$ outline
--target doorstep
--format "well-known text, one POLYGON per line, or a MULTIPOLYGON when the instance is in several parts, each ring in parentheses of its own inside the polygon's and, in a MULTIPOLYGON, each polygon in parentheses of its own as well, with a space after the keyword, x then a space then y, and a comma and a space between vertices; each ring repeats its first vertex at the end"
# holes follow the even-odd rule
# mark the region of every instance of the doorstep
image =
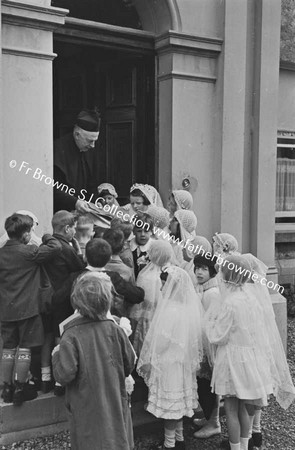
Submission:
MULTIPOLYGON (((12 404, 7 404, 0 401, 0 445, 8 445, 12 443, 34 438, 55 434, 68 429, 68 425, 66 412, 64 404, 64 398, 54 396, 53 393, 43 394, 39 393, 39 396, 35 400, 28 401, 17 407, 12 404)), ((140 428, 151 423, 160 422, 156 418, 144 410, 144 401, 137 401, 132 404, 132 412, 134 428, 140 428)))

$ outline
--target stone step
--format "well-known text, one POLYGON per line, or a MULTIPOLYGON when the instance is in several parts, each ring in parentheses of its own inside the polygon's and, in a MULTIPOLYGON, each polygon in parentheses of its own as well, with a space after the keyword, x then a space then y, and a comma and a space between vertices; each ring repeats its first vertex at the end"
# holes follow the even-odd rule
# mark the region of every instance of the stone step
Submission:
MULTIPOLYGON (((39 396, 34 400, 25 402, 20 406, 17 407, 12 404, 7 404, 0 401, 0 445, 7 445, 16 442, 43 436, 55 434, 61 431, 68 429, 67 417, 63 397, 55 397, 52 392, 47 394, 39 393, 39 396)), ((134 429, 139 429, 148 424, 159 422, 156 418, 144 410, 144 401, 137 401, 132 404, 132 413, 134 429)))

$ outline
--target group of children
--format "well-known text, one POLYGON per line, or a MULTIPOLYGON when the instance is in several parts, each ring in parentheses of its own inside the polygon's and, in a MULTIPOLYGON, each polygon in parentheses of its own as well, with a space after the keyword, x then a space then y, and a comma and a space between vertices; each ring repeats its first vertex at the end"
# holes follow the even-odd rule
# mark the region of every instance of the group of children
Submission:
MULTIPOLYGON (((199 440, 220 434, 219 409, 220 399, 224 400, 229 440, 221 444, 226 448, 240 450, 261 446, 260 413, 272 393, 283 408, 287 408, 295 398, 295 391, 276 324, 268 289, 259 282, 266 274, 267 267, 251 254, 240 255, 236 238, 226 233, 215 234, 212 247, 207 238, 196 235, 197 219, 193 211, 193 198, 186 190, 172 190, 166 210, 154 186, 135 184, 130 191, 130 203, 120 208, 124 212, 141 219, 133 223, 109 216, 109 225, 89 215, 77 217, 75 213, 59 210, 52 218, 53 235, 44 235, 41 242, 31 241, 37 220, 31 212, 23 211, 13 214, 5 220, 6 235, 0 240, 0 309, 2 341, 3 401, 19 405, 35 396, 31 380, 35 375, 31 359, 35 348, 41 348, 40 357, 41 363, 40 388, 45 393, 53 388, 56 395, 66 394, 66 407, 69 413, 72 449, 132 450, 134 446, 130 402, 135 378, 142 377, 148 388, 147 410, 156 417, 164 419, 164 441, 153 445, 151 449, 185 449, 183 430, 183 417, 192 417, 200 406, 205 418, 192 420, 197 429, 194 435, 199 440), (255 283, 250 275, 256 274, 255 283)), ((112 185, 105 183, 97 188, 101 203, 118 206, 116 190, 112 185)))

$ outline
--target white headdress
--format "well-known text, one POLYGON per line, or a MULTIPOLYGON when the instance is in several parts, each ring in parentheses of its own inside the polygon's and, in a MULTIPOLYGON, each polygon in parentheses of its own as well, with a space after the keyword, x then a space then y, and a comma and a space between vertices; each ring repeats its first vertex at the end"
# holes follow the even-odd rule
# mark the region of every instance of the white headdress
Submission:
POLYGON ((197 224, 197 218, 194 213, 193 211, 187 210, 177 210, 174 215, 180 225, 181 238, 186 240, 190 240, 191 241, 196 236, 195 231, 197 224))
POLYGON ((98 194, 99 194, 103 191, 108 191, 110 195, 114 196, 116 199, 118 196, 118 195, 113 185, 108 183, 101 183, 97 188, 98 194))
POLYGON ((238 243, 235 237, 232 235, 228 233, 215 233, 214 237, 213 235, 213 240, 217 242, 223 249, 226 244, 228 248, 226 252, 226 253, 230 254, 238 251, 238 243))
POLYGON ((193 205, 193 198, 191 194, 188 191, 184 190, 173 190, 172 193, 174 197, 174 199, 178 208, 178 209, 191 210, 193 205))
POLYGON ((170 222, 169 212, 163 207, 162 207, 155 205, 149 205, 147 210, 147 214, 149 214, 152 218, 154 222, 155 226, 159 227, 159 228, 163 229, 168 227, 170 222))
POLYGON ((141 184, 137 183, 132 186, 130 190, 130 195, 136 189, 140 190, 143 193, 150 203, 152 205, 163 207, 163 204, 160 196, 158 192, 155 187, 152 186, 147 184, 141 184))

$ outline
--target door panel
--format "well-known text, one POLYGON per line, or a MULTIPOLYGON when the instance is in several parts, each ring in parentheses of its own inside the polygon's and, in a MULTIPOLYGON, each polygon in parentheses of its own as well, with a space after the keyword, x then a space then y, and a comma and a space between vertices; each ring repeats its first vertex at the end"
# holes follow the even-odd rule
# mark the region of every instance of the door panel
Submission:
POLYGON ((84 108, 93 108, 96 104, 101 111, 102 119, 102 125, 97 147, 99 154, 99 164, 96 168, 100 182, 109 182, 114 185, 123 203, 128 197, 130 186, 135 182, 155 184, 154 116, 154 58, 149 56, 133 57, 118 52, 71 45, 67 43, 59 43, 56 51, 59 55, 54 64, 54 134, 55 138, 72 130, 75 119, 80 110, 84 108))
POLYGON ((135 124, 133 120, 128 122, 107 123, 107 138, 106 142, 107 150, 107 157, 108 179, 110 183, 114 185, 122 197, 128 196, 128 190, 130 186, 130 180, 133 180, 134 172, 134 149, 132 144, 134 141, 134 132, 135 124))

